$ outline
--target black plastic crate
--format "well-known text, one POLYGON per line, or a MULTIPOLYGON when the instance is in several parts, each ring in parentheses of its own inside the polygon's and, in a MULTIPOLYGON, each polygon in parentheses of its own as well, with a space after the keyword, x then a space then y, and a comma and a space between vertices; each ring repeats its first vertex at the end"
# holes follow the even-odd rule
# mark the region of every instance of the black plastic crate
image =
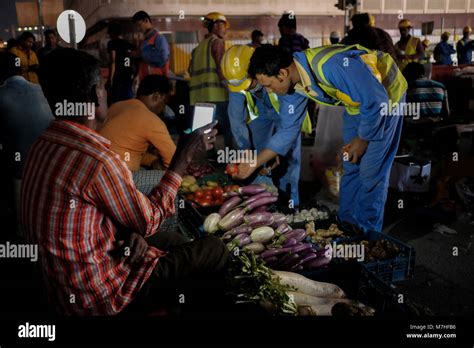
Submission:
POLYGON ((192 203, 184 199, 181 195, 180 198, 184 203, 184 208, 179 209, 178 219, 178 223, 179 227, 189 238, 193 239, 201 237, 204 233, 203 232, 202 227, 204 220, 203 216, 196 210, 192 203))
POLYGON ((384 260, 379 260, 367 262, 361 264, 362 268, 374 274, 384 281, 389 282, 394 282, 404 280, 413 277, 415 265, 415 260, 416 252, 414 248, 388 235, 374 232, 368 234, 368 240, 373 241, 379 239, 384 239, 394 244, 399 248, 400 252, 395 258, 384 260))

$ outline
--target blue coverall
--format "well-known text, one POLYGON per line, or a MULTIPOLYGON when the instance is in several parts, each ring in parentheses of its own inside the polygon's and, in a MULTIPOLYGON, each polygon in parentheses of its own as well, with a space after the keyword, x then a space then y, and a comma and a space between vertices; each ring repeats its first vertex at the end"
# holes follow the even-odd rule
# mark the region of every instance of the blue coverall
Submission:
MULTIPOLYGON (((381 116, 381 107, 390 101, 388 95, 382 84, 377 80, 364 62, 358 57, 366 52, 355 50, 334 54, 322 67, 323 73, 329 83, 336 88, 349 96, 355 102, 360 102, 360 114, 350 115, 345 111, 343 117, 343 139, 345 144, 358 137, 368 141, 368 147, 358 164, 354 164, 349 161, 343 161, 344 174, 341 180, 339 218, 355 225, 365 232, 372 231, 380 232, 382 228, 384 208, 387 196, 389 177, 393 161, 398 148, 402 126, 402 116, 381 116)), ((312 75, 306 58, 303 52, 296 52, 294 57, 308 73, 311 79, 311 88, 318 93, 316 99, 333 105, 336 101, 326 94, 322 90, 316 83, 312 75)), ((405 94, 400 101, 405 102, 405 94)))
POLYGON ((452 65, 452 60, 451 55, 455 53, 457 53, 456 52, 452 45, 451 45, 447 42, 441 41, 443 42, 438 43, 434 50, 434 56, 437 64, 446 65, 452 65))
POLYGON ((228 113, 233 135, 239 149, 256 149, 258 153, 264 149, 269 149, 281 156, 281 164, 272 171, 272 179, 275 185, 282 191, 287 193, 296 207, 299 203, 298 182, 300 177, 301 161, 301 127, 305 117, 307 104, 307 99, 303 96, 296 93, 284 96, 279 96, 280 112, 276 112, 271 103, 266 89, 262 89, 256 93, 252 93, 258 110, 259 116, 248 124, 246 121, 248 112, 246 99, 244 94, 235 92, 229 92, 229 106, 228 113))

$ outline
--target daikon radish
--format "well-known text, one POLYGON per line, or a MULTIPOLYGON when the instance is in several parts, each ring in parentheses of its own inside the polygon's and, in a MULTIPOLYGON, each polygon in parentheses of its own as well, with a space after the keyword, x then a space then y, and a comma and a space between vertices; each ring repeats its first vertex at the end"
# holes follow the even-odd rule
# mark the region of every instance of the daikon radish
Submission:
POLYGON ((347 299, 343 299, 327 298, 317 297, 309 295, 299 292, 288 292, 288 294, 293 301, 299 306, 310 306, 316 315, 332 315, 332 307, 338 303, 345 303, 356 306, 362 308, 366 308, 366 306, 356 301, 347 299))
POLYGON ((298 292, 313 296, 319 297, 334 298, 342 298, 346 297, 344 292, 341 288, 336 285, 329 283, 313 281, 299 274, 291 272, 279 271, 272 271, 275 275, 281 278, 280 282, 284 285, 288 285, 292 286, 296 288, 298 292))

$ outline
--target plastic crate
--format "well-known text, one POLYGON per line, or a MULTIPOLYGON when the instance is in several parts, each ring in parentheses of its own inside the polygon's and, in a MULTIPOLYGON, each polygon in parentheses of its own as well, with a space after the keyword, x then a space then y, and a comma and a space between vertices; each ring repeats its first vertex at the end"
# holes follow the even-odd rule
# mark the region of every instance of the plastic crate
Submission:
POLYGON ((361 265, 363 269, 373 273, 382 280, 390 283, 407 279, 413 277, 415 265, 415 259, 416 253, 414 248, 390 236, 383 234, 374 232, 368 234, 368 240, 371 241, 378 239, 385 239, 398 246, 400 253, 395 258, 386 260, 379 260, 363 263, 361 265))
POLYGON ((367 269, 363 268, 360 274, 357 290, 355 296, 358 301, 376 310, 376 315, 382 314, 385 315, 389 314, 390 315, 398 314, 403 315, 409 312, 408 308, 406 304, 406 298, 401 304, 399 301, 399 293, 394 285, 383 280, 372 272, 368 271, 367 269))

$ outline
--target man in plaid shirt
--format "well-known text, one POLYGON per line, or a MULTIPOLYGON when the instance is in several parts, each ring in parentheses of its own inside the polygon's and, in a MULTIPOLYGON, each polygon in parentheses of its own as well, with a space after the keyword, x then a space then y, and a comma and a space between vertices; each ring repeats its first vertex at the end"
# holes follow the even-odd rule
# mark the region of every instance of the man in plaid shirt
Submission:
MULTIPOLYGON (((198 151, 212 149, 217 131, 214 123, 200 129, 185 138, 180 139, 175 156, 160 182, 147 197, 136 189, 130 172, 124 162, 110 150, 110 142, 95 131, 97 125, 104 120, 106 113, 106 95, 100 81, 99 62, 89 54, 71 49, 54 51, 46 58, 40 72, 41 85, 56 118, 32 147, 25 168, 22 190, 22 217, 28 242, 39 244, 41 270, 47 284, 50 296, 59 313, 69 315, 114 315, 138 303, 157 304, 160 300, 161 288, 169 287, 177 281, 199 277, 219 277, 224 271, 228 261, 228 254, 224 244, 216 238, 209 237, 178 245, 170 240, 163 239, 161 249, 149 245, 144 238, 154 234, 164 220, 175 212, 173 203, 186 167, 198 151), (86 113, 86 103, 95 105, 95 113, 86 113)), ((178 303, 177 298, 170 301, 178 303)))

